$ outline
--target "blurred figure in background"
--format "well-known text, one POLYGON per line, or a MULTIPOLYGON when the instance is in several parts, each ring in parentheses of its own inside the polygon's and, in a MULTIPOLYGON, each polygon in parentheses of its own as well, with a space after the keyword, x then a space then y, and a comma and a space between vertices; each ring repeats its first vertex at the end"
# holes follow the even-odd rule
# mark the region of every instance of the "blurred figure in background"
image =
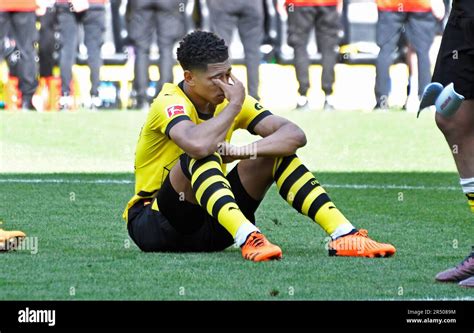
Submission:
POLYGON ((159 52, 159 69, 160 77, 154 97, 158 95, 163 85, 173 81, 173 74, 172 70, 174 65, 173 52, 174 44, 185 34, 184 21, 184 11, 185 1, 167 0, 139 0, 139 1, 129 1, 129 37, 134 47, 135 57, 134 77, 133 88, 136 94, 136 101, 133 102, 132 109, 148 109, 147 90, 149 79, 148 71, 150 62, 149 58, 150 54, 150 47, 152 43, 153 34, 156 33, 159 52))
POLYGON ((43 99, 43 109, 57 109, 57 100, 58 88, 60 84, 60 79, 53 76, 53 70, 58 56, 54 54, 59 50, 59 43, 55 35, 57 26, 55 0, 42 0, 41 2, 43 6, 36 11, 40 24, 38 49, 39 57, 39 94, 43 99))
POLYGON ((308 109, 308 104, 307 93, 310 86, 309 75, 309 69, 310 61, 307 49, 311 29, 315 29, 318 50, 322 56, 322 72, 321 85, 325 95, 324 110, 331 110, 333 107, 329 100, 329 96, 332 95, 335 78, 334 68, 337 62, 338 53, 339 33, 341 28, 340 17, 340 12, 342 4, 342 0, 287 0, 285 2, 288 14, 288 44, 294 48, 294 63, 297 79, 299 84, 297 104, 297 109, 308 109))
POLYGON ((435 17, 441 20, 444 16, 444 7, 443 0, 377 0, 378 11, 377 34, 377 43, 380 49, 376 63, 376 77, 375 88, 376 104, 375 109, 389 109, 388 99, 391 84, 389 70, 394 60, 393 55, 398 46, 402 32, 404 32, 411 49, 417 54, 418 80, 418 101, 426 85, 430 83, 431 75, 431 65, 429 57, 429 51, 432 45, 435 35, 436 21, 435 17))
POLYGON ((61 74, 61 97, 59 101, 59 106, 61 110, 65 110, 69 109, 73 106, 74 102, 71 92, 72 68, 76 61, 78 49, 78 32, 79 24, 82 24, 84 29, 84 41, 88 55, 87 62, 90 69, 91 88, 90 92, 91 98, 89 102, 85 103, 87 107, 94 109, 101 108, 102 102, 98 94, 98 89, 100 81, 100 69, 103 63, 101 55, 101 48, 104 40, 105 24, 105 4, 108 0, 57 0, 57 18, 59 27, 61 46, 59 62, 61 74))
POLYGON ((126 43, 128 40, 128 32, 126 29, 125 15, 121 13, 122 2, 124 2, 124 6, 129 3, 121 0, 110 0, 112 32, 113 36, 113 40, 115 47, 117 53, 125 51, 126 47, 126 43))
POLYGON ((38 8, 35 0, 24 0, 8 1, 2 0, 0 3, 0 53, 8 52, 7 58, 10 69, 10 72, 14 72, 19 77, 19 89, 22 94, 22 109, 35 111, 32 101, 33 94, 35 93, 38 84, 37 77, 36 52, 34 48, 35 40, 37 36, 36 25, 36 17, 35 10, 38 8), (15 47, 8 50, 4 50, 4 40, 8 33, 15 41, 15 47))
POLYGON ((232 0, 228 1, 212 0, 207 1, 210 13, 211 29, 223 39, 229 47, 231 45, 233 33, 236 27, 243 45, 245 56, 245 62, 247 70, 247 86, 249 95, 259 100, 260 99, 258 91, 259 83, 259 66, 261 59, 260 47, 262 43, 264 35, 264 19, 263 4, 262 0, 232 0))
MULTIPOLYGON (((409 112, 417 112, 420 104, 420 97, 418 94, 418 70, 416 53, 410 45, 408 44, 405 36, 402 36, 407 49, 406 56, 406 61, 409 71, 409 78, 407 88, 407 99, 403 108, 409 112)), ((435 37, 442 34, 444 29, 444 22, 448 15, 446 8, 450 6, 447 5, 445 0, 432 0, 431 2, 433 14, 437 20, 435 37)))
POLYGON ((39 72, 41 78, 50 78, 52 75, 55 62, 53 54, 57 46, 55 44, 55 33, 56 15, 55 0, 43 0, 44 7, 37 11, 40 23, 39 38, 39 72))

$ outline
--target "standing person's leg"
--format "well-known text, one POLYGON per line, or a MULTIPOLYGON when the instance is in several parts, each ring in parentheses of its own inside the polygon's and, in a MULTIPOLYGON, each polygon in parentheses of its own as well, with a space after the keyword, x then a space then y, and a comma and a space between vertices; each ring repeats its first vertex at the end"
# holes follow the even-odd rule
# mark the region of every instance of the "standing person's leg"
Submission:
POLYGON ((5 58, 4 49, 4 41, 9 31, 10 27, 10 16, 11 14, 7 12, 0 12, 0 61, 5 58))
POLYGON ((111 8, 112 24, 112 31, 115 48, 117 52, 124 52, 124 37, 121 35, 123 31, 123 17, 120 12, 120 8, 122 4, 122 0, 111 0, 110 3, 111 8))
POLYGON ((37 77, 38 73, 36 62, 36 52, 34 48, 34 43, 37 36, 36 23, 36 16, 34 12, 15 12, 12 16, 12 26, 14 33, 17 46, 20 52, 20 60, 16 65, 19 78, 19 88, 22 93, 22 104, 23 108, 33 110, 35 109, 32 103, 32 97, 36 90, 38 83, 37 77))
POLYGON ((77 51, 78 35, 78 24, 76 16, 78 14, 71 12, 68 6, 57 6, 57 16, 59 28, 61 46, 60 53, 59 62, 61 81, 61 89, 62 97, 60 100, 60 109, 66 109, 72 106, 72 99, 70 95, 70 88, 72 77, 72 68, 75 63, 77 51))
POLYGON ((322 55, 322 90, 324 91, 326 98, 324 106, 326 110, 331 109, 332 105, 328 102, 327 97, 331 95, 333 91, 333 87, 335 79, 335 68, 338 58, 338 48, 340 24, 340 18, 336 6, 321 6, 316 20, 316 36, 318 48, 322 55))
POLYGON ((219 0, 208 0, 207 2, 208 4, 211 28, 213 32, 217 34, 220 37, 225 40, 227 46, 230 46, 232 39, 234 29, 237 27, 238 18, 235 13, 238 7, 238 2, 228 1, 223 2, 219 0))
POLYGON ((157 42, 159 50, 159 70, 160 76, 155 95, 155 98, 161 90, 164 84, 173 82, 173 66, 175 62, 173 58, 173 48, 175 43, 184 36, 185 32, 184 19, 184 14, 179 9, 180 4, 173 0, 171 0, 165 4, 161 5, 158 10, 155 18, 155 22, 157 34, 157 42))
POLYGON ((146 92, 149 80, 148 70, 149 66, 149 58, 150 46, 152 41, 153 31, 155 30, 154 17, 156 14, 155 9, 148 4, 139 2, 135 2, 130 5, 131 14, 130 12, 129 30, 130 38, 133 44, 135 55, 133 88, 136 93, 136 108, 141 109, 147 107, 146 98, 146 92))
POLYGON ((307 49, 310 31, 314 28, 317 9, 316 7, 304 7, 294 6, 288 12, 288 43, 294 50, 294 64, 296 73, 296 77, 299 84, 298 92, 300 96, 297 102, 297 108, 306 108, 308 103, 306 95, 310 86, 309 77, 309 69, 310 61, 307 49))
POLYGON ((418 61, 418 96, 421 97, 425 87, 431 82, 431 64, 429 56, 429 52, 434 40, 435 34, 436 22, 432 13, 409 13, 408 18, 408 23, 406 27, 406 35, 410 45, 416 53, 418 61))
POLYGON ((103 60, 101 56, 101 48, 104 42, 105 22, 105 8, 92 8, 85 11, 82 17, 82 21, 84 29, 85 38, 84 41, 87 48, 88 55, 88 59, 87 61, 90 68, 90 72, 91 88, 90 93, 92 97, 94 106, 99 107, 94 101, 94 97, 98 97, 98 88, 100 81, 100 69, 103 64, 103 60))
MULTIPOLYGON (((458 172, 461 178, 461 184, 465 190, 465 194, 471 194, 472 198, 470 202, 471 209, 474 213, 474 95, 470 96, 464 96, 468 99, 463 101, 459 109, 452 117, 448 118, 436 112, 436 123, 444 135, 452 151, 458 172)), ((473 76, 474 71, 471 71, 473 76)))
POLYGON ((40 17, 40 21, 41 27, 39 33, 39 69, 40 77, 51 77, 53 72, 54 64, 53 53, 55 49, 54 26, 56 22, 56 12, 54 7, 47 9, 46 13, 40 17))
MULTIPOLYGON (((465 193, 474 197, 474 38, 472 34, 470 26, 474 24, 474 20, 470 19, 457 19, 452 17, 446 27, 443 37, 432 81, 440 83, 445 86, 452 82, 456 91, 464 96, 465 100, 461 105, 457 112, 451 117, 446 117, 436 112, 436 123, 444 135, 452 151, 465 193)), ((474 208, 474 202, 470 201, 471 207, 474 208)))
POLYGON ((389 70, 393 62, 393 54, 397 47, 398 43, 404 24, 404 20, 406 13, 379 11, 379 16, 376 30, 377 38, 377 43, 380 49, 376 62, 376 77, 375 88, 376 104, 375 108, 388 108, 388 99, 391 84, 389 70))
MULTIPOLYGON (((464 96, 465 100, 453 116, 446 117, 436 112, 435 118, 437 125, 444 135, 452 152, 460 178, 461 187, 468 200, 471 211, 474 213, 474 37, 472 30, 474 19, 462 18, 451 15, 445 29, 433 76, 432 81, 447 85, 452 82, 456 91, 464 96)), ((454 268, 442 272, 436 275, 436 280, 443 282, 459 282, 460 286, 474 287, 474 249, 469 256, 460 264, 454 268)))
POLYGON ((238 31, 243 44, 245 55, 245 60, 247 71, 247 79, 248 93, 258 100, 259 98, 258 90, 259 86, 259 67, 261 59, 260 47, 262 43, 264 35, 264 23, 263 2, 251 0, 244 4, 238 22, 238 31))

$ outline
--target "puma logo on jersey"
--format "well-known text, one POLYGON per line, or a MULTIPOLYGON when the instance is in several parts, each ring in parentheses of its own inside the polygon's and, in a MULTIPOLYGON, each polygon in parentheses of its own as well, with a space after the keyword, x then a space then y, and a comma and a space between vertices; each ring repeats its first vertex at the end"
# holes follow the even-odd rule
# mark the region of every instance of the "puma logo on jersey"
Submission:
POLYGON ((183 105, 174 105, 167 108, 167 114, 169 118, 171 118, 177 115, 184 114, 185 114, 185 109, 183 105))

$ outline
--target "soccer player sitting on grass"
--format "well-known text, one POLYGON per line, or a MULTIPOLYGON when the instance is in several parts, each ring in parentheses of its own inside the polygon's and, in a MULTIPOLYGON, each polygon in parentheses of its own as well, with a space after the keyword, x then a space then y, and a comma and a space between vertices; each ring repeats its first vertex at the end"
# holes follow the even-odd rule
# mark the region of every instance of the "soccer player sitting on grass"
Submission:
POLYGON ((339 256, 385 257, 393 255, 396 250, 392 245, 379 243, 367 237, 367 230, 357 230, 336 207, 319 183, 294 153, 307 142, 304 132, 292 122, 273 114, 260 105, 253 97, 246 95, 243 85, 231 72, 227 46, 222 39, 210 32, 196 31, 184 37, 177 50, 177 58, 184 71, 184 80, 177 85, 166 84, 152 105, 138 141, 135 159, 135 194, 128 204, 124 214, 130 236, 142 251, 221 251, 235 243, 242 248, 242 255, 246 260, 263 261, 282 258, 282 251, 278 246, 271 244, 255 225, 255 212, 271 184, 275 182, 282 197, 299 212, 307 216, 321 226, 333 238, 329 245, 329 254, 339 256), (249 146, 235 147, 229 143, 233 132, 238 129, 245 129, 262 137, 249 146), (225 162, 241 160, 227 175, 225 162))

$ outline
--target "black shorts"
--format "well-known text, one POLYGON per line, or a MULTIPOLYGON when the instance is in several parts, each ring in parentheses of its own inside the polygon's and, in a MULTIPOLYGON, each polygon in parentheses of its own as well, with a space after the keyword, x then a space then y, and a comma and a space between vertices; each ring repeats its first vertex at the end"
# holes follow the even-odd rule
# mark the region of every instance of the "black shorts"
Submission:
POLYGON ((445 86, 452 82, 454 83, 455 90, 467 99, 474 99, 474 19, 461 16, 458 12, 452 11, 445 29, 434 72, 431 82, 438 82, 445 86))
MULTIPOLYGON (((235 241, 225 228, 220 225, 217 220, 208 214, 202 207, 180 199, 180 195, 173 189, 168 175, 157 195, 159 211, 151 209, 150 199, 139 201, 128 210, 128 231, 131 238, 143 252, 207 252, 220 251, 232 245, 235 241)), ((245 190, 238 175, 237 166, 226 177, 229 181, 237 203, 242 212, 255 225, 255 213, 261 201, 254 200, 245 190)))

